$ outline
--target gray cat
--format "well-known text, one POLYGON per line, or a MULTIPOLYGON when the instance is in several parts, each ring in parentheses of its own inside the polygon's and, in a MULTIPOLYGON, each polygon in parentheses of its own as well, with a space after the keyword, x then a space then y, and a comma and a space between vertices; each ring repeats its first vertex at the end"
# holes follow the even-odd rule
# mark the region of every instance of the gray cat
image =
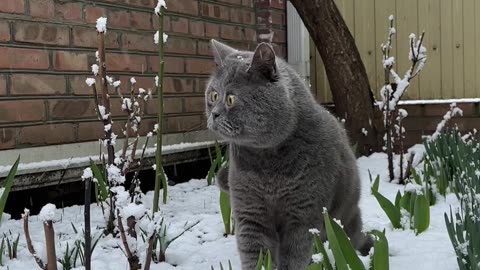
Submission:
POLYGON ((298 75, 282 60, 276 57, 273 48, 265 43, 259 44, 254 53, 236 50, 213 39, 211 45, 217 67, 206 89, 206 108, 208 127, 228 142, 230 158, 229 165, 217 174, 217 183, 220 189, 230 194, 236 225, 236 236, 243 270, 254 270, 260 250, 270 250, 278 270, 304 270, 311 261, 312 236, 308 230, 312 228, 323 228, 322 212, 325 207, 333 218, 340 219, 355 248, 363 255, 367 255, 374 241, 362 232, 362 223, 358 203, 360 195, 360 183, 355 160, 346 133, 334 116, 317 103, 298 75))

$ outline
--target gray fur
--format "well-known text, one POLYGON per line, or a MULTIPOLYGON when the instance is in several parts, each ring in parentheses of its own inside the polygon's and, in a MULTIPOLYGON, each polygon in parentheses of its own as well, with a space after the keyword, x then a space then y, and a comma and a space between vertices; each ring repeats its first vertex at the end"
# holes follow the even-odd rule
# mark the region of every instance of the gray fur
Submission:
POLYGON ((361 232, 362 224, 358 203, 360 195, 360 183, 355 158, 345 131, 334 116, 317 103, 298 75, 282 59, 276 58, 270 45, 263 43, 258 46, 255 53, 238 51, 216 41, 212 41, 212 47, 217 63, 217 68, 206 89, 206 108, 208 128, 229 142, 229 166, 218 173, 217 182, 220 189, 229 192, 236 221, 236 236, 243 270, 254 270, 260 249, 270 249, 278 270, 304 270, 310 262, 312 237, 308 230, 312 228, 323 228, 322 211, 325 206, 332 217, 340 219, 355 248, 366 256, 372 245, 372 239, 361 232), (234 106, 226 106, 227 95, 235 95, 234 106), (218 92, 218 99, 213 104, 210 100, 211 91, 218 92))

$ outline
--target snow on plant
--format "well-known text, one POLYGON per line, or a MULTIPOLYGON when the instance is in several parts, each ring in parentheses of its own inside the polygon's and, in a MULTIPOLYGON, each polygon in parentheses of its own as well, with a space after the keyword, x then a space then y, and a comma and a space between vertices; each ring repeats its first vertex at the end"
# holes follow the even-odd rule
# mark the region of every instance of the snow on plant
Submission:
POLYGON ((399 229, 404 228, 402 229, 409 228, 415 230, 417 235, 428 229, 430 222, 430 203, 429 198, 426 192, 423 192, 423 188, 417 189, 416 186, 410 185, 405 190, 403 196, 398 190, 394 203, 391 202, 378 191, 379 183, 379 176, 377 176, 375 180, 372 180, 372 176, 370 174, 370 180, 373 184, 371 190, 372 193, 390 220, 393 227, 399 229), (404 213, 408 213, 408 217, 405 217, 404 213), (405 222, 406 219, 410 222, 405 222))
POLYGON ((3 255, 6 254, 10 260, 13 260, 17 258, 18 245, 20 236, 20 234, 17 234, 16 239, 10 230, 9 233, 4 232, 2 238, 2 240, 0 246, 0 266, 3 266, 3 255))
POLYGON ((480 151, 478 151, 480 143, 474 139, 468 143, 464 142, 461 137, 457 132, 452 132, 448 145, 450 150, 455 149, 449 158, 451 162, 443 166, 452 166, 453 179, 451 183, 451 188, 461 203, 459 211, 455 211, 455 215, 450 208, 450 216, 446 212, 444 216, 449 236, 456 253, 458 265, 460 270, 464 270, 477 269, 480 262, 480 232, 480 170, 480 151))
MULTIPOLYGON (((385 132, 384 141, 385 139, 385 145, 384 149, 387 151, 388 159, 388 166, 390 181, 394 180, 395 176, 394 172, 393 155, 393 145, 395 134, 395 126, 394 122, 398 111, 397 105, 409 86, 411 80, 417 76, 422 70, 427 59, 426 49, 423 45, 424 35, 424 31, 417 41, 416 34, 411 34, 409 38, 410 49, 409 52, 409 58, 411 62, 411 67, 406 71, 404 76, 400 77, 394 69, 395 58, 391 56, 392 40, 396 32, 394 26, 394 17, 390 14, 389 19, 390 27, 386 43, 381 45, 383 57, 382 62, 385 73, 385 82, 380 91, 382 100, 378 104, 379 108, 383 113, 385 132)), ((400 178, 400 183, 404 180, 400 178)), ((402 134, 398 132, 396 134, 402 134)))
POLYGON ((463 116, 463 111, 459 108, 457 107, 456 103, 452 103, 451 105, 450 103, 450 110, 446 112, 444 116, 443 115, 443 120, 440 121, 436 128, 436 130, 429 139, 430 140, 436 140, 443 130, 445 129, 446 125, 451 118, 455 116, 463 116))

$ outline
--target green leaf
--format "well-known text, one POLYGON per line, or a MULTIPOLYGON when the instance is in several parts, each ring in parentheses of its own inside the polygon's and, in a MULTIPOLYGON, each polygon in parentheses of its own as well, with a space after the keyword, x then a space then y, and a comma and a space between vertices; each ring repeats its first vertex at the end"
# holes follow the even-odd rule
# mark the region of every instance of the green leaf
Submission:
POLYGON ((323 260, 322 264, 325 269, 328 270, 333 270, 333 268, 331 264, 328 256, 325 249, 323 244, 318 235, 315 234, 314 237, 314 241, 316 249, 318 253, 322 254, 323 260))
POLYGON ((395 205, 393 204, 386 198, 378 192, 372 189, 372 193, 375 197, 382 208, 389 218, 394 228, 402 228, 401 225, 401 216, 400 209, 395 207, 395 205))
POLYGON ((362 262, 359 258, 348 237, 340 225, 336 222, 331 220, 331 224, 339 244, 342 251, 342 253, 346 260, 348 265, 349 265, 350 269, 355 270, 365 270, 365 268, 362 262))
POLYGON ((322 265, 314 263, 310 265, 309 265, 307 269, 305 270, 323 270, 322 265))
POLYGON ((396 195, 395 202, 395 207, 398 209, 400 209, 400 202, 402 198, 402 196, 399 190, 396 195))
MULTIPOLYGON (((372 193, 373 195, 373 191, 378 192, 379 188, 379 185, 380 175, 377 175, 374 181, 373 180, 373 184, 371 188, 372 188, 372 193)), ((372 183, 372 177, 369 170, 370 183, 371 181, 372 183)))
POLYGON ((332 223, 329 216, 327 212, 323 213, 324 218, 325 228, 330 247, 334 256, 335 260, 336 269, 339 270, 349 270, 349 267, 346 259, 341 248, 340 242, 338 240, 332 225, 332 223))
POLYGON ((225 234, 228 235, 231 233, 231 228, 230 224, 231 218, 231 206, 230 201, 229 194, 222 191, 220 193, 220 208, 225 230, 225 234))
POLYGON ((410 211, 410 207, 411 193, 409 192, 405 192, 400 201, 400 207, 406 210, 411 214, 413 214, 410 211))
POLYGON ((261 250, 259 256, 258 261, 256 266, 256 270, 262 270, 262 268, 264 264, 263 260, 264 258, 263 254, 263 250, 261 250))
POLYGON ((414 227, 416 231, 417 235, 428 229, 430 222, 430 212, 429 203, 426 198, 422 195, 421 195, 416 196, 414 211, 414 227))
POLYGON ((373 262, 373 270, 389 270, 389 250, 388 241, 385 235, 385 231, 381 232, 377 230, 375 230, 370 233, 374 235, 378 238, 374 241, 374 252, 372 260, 373 262))
POLYGON ((98 188, 99 188, 100 198, 102 201, 106 201, 107 200, 109 195, 106 181, 105 176, 99 168, 95 163, 94 161, 90 159, 90 166, 92 170, 94 176, 97 180, 98 188))
POLYGON ((2 218, 3 212, 4 211, 8 196, 13 185, 15 176, 17 171, 20 159, 20 155, 18 157, 14 164, 10 170, 6 178, 5 183, 4 190, 2 195, 0 198, 0 223, 2 218))

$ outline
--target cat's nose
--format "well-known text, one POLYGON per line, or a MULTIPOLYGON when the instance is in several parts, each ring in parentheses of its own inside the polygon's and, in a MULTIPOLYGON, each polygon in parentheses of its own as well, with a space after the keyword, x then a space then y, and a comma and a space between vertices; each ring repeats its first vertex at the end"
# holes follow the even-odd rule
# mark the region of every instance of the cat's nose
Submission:
POLYGON ((212 116, 214 120, 221 114, 217 112, 212 112, 212 116))

